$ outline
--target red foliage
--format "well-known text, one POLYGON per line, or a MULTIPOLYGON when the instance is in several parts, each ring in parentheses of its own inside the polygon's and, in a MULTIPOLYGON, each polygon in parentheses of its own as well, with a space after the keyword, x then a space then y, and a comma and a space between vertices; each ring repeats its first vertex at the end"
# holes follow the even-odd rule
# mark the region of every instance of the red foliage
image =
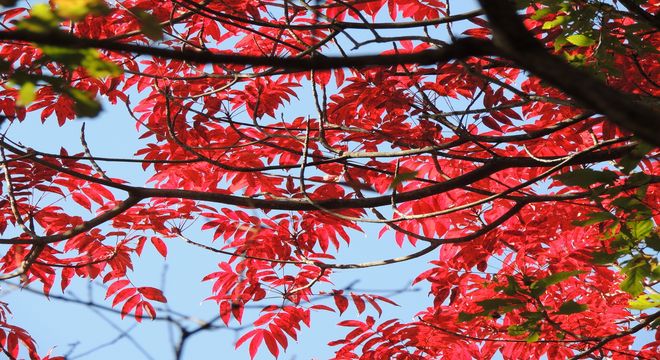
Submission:
MULTIPOLYGON (((633 349, 634 333, 659 323, 653 309, 634 310, 630 302, 657 284, 660 268, 657 262, 658 153, 606 119, 585 108, 565 90, 525 72, 525 62, 501 52, 421 65, 414 62, 380 66, 319 66, 374 44, 381 57, 430 52, 447 44, 435 33, 462 19, 436 20, 451 15, 446 2, 432 0, 329 1, 308 6, 268 1, 140 1, 108 2, 108 10, 72 22, 62 18, 58 26, 74 37, 179 50, 180 55, 246 55, 270 58, 271 63, 188 61, 99 47, 98 57, 124 70, 115 76, 97 75, 88 63, 73 64, 30 42, 0 41, 3 70, 0 111, 10 121, 24 121, 27 111, 63 126, 81 112, 78 92, 130 107, 142 147, 134 156, 151 178, 143 188, 105 174, 89 152, 49 154, 1 138, 4 184, 0 212, 0 230, 8 247, 0 261, 3 278, 20 277, 24 285, 39 281, 48 295, 59 276, 62 292, 74 278, 100 279, 107 286, 106 299, 125 316, 157 318, 153 302, 167 303, 166 294, 154 287, 133 285, 129 277, 148 240, 164 259, 173 238, 228 256, 206 277, 223 323, 241 322, 247 305, 260 304, 264 309, 235 346, 247 345, 251 358, 263 347, 276 357, 312 322, 313 312, 328 311, 351 317, 337 323, 347 331, 345 338, 331 342, 339 359, 492 358, 497 351, 506 359, 537 358, 559 359, 592 354, 620 359, 657 357, 658 341, 633 349), (383 304, 396 305, 390 298, 332 288, 333 271, 407 262, 432 251, 436 257, 414 281, 429 284, 429 298, 420 298, 419 314, 410 322, 388 318, 383 304), (341 262, 354 233, 362 231, 373 237, 389 235, 400 248, 408 241, 417 251, 393 259, 357 264, 341 262), (188 239, 184 225, 200 218, 207 241, 188 239), (37 81, 32 104, 21 104, 26 82, 37 81), (281 65, 281 59, 308 60, 309 68, 281 65), (393 38, 377 35, 382 28, 405 29, 393 38), (155 44, 148 27, 161 27, 165 36, 155 44), (353 39, 352 32, 374 36, 368 40, 353 39), (324 304, 311 303, 320 296, 329 298, 324 304)), ((637 13, 606 5, 595 9, 590 2, 541 1, 528 4, 524 24, 551 56, 562 57, 609 86, 642 102, 660 96, 658 50, 660 35, 643 17, 659 11, 655 1, 643 1, 637 13)), ((7 306, 0 302, 0 348, 7 356, 39 358, 34 340, 24 330, 6 322, 7 306)), ((462 35, 488 43, 494 32, 480 12, 465 15, 471 22, 462 35)), ((10 7, 0 13, 4 27, 14 28, 13 20, 29 18, 28 9, 10 7)))

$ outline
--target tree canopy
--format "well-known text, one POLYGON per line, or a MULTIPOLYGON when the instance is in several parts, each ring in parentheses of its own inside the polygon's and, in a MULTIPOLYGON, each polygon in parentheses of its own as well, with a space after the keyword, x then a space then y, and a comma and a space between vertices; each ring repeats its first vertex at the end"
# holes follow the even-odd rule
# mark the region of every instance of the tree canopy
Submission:
MULTIPOLYGON (((260 312, 235 345, 279 356, 307 325, 314 330, 314 314, 356 309, 358 315, 339 319, 346 334, 330 343, 339 359, 491 358, 497 353, 506 359, 573 358, 655 359, 660 345, 660 282, 658 217, 660 124, 659 3, 652 0, 584 1, 550 0, 533 1, 481 0, 471 8, 456 0, 161 0, 57 0, 35 4, 5 0, 0 11, 0 115, 7 130, 0 138, 3 186, 0 203, 0 279, 40 285, 45 295, 65 290, 75 277, 105 284, 107 304, 134 321, 158 319, 156 304, 167 302, 168 291, 132 281, 133 267, 147 246, 167 257, 170 243, 180 241, 218 255, 217 271, 197 280, 210 283, 208 301, 217 303, 219 321, 227 325, 241 322, 245 308, 258 306, 260 312), (122 106, 129 110, 141 148, 131 158, 96 154, 82 127, 80 144, 63 144, 58 154, 22 144, 30 139, 12 138, 10 125, 32 116, 62 125, 122 106), (394 301, 380 294, 350 292, 332 285, 334 272, 417 261, 426 254, 434 254, 425 272, 410 275, 431 289, 419 298, 415 319, 389 318, 386 306, 394 301), (344 260, 359 232, 415 251, 391 258, 352 263, 344 260), (146 173, 148 181, 117 177, 104 167, 110 163, 146 173), (636 334, 653 330, 656 340, 633 346, 636 334)), ((55 359, 9 317, 10 304, 0 303, 0 350, 10 358, 55 359)))

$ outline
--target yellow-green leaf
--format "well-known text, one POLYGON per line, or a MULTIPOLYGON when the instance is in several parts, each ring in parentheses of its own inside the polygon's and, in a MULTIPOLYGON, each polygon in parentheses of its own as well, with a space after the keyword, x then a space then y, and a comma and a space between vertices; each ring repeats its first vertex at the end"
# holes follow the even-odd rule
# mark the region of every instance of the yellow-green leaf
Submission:
POLYGON ((66 19, 79 20, 90 14, 100 14, 105 13, 108 9, 103 0, 55 0, 54 2, 56 6, 56 11, 58 15, 66 19))
POLYGON ((567 41, 574 45, 582 47, 585 47, 593 45, 596 41, 589 37, 581 34, 574 34, 576 35, 571 35, 567 37, 566 38, 567 41))
POLYGON ((507 328, 507 333, 512 336, 520 336, 525 334, 528 332, 527 328, 524 327, 520 325, 512 325, 507 328))
POLYGON ((88 74, 94 77, 99 78, 107 76, 117 76, 122 74, 122 69, 115 64, 111 62, 101 59, 97 50, 93 49, 76 49, 47 45, 42 45, 41 50, 50 58, 66 65, 72 69, 76 69, 82 66, 86 70, 88 74))
POLYGON ((94 52, 89 54, 82 60, 80 65, 85 69, 88 74, 96 78, 100 78, 108 76, 113 77, 121 75, 123 72, 123 70, 115 64, 111 62, 101 59, 97 51, 96 50, 88 49, 94 52))
POLYGON ((529 343, 533 343, 538 341, 540 337, 540 333, 538 332, 533 332, 526 338, 526 342, 529 343))
POLYGON ((20 106, 26 106, 31 103, 35 99, 36 95, 36 85, 32 82, 28 81, 23 83, 19 92, 18 97, 16 103, 20 106))
POLYGON ((629 307, 633 309, 640 310, 644 310, 656 307, 660 307, 660 294, 642 294, 634 300, 629 302, 629 307))
POLYGON ((553 20, 545 22, 544 23, 542 27, 543 30, 547 30, 552 29, 562 24, 568 20, 568 17, 564 16, 558 16, 553 20))
POLYGON ((30 11, 30 17, 22 20, 17 23, 17 27, 18 29, 36 33, 47 33, 57 29, 61 20, 57 15, 53 13, 48 5, 44 4, 35 4, 30 11))

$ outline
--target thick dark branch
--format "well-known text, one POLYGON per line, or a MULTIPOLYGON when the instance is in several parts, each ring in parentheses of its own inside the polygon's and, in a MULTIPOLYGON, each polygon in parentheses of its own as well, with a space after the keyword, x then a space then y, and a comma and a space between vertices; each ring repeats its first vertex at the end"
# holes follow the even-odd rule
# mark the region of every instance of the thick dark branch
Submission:
MULTIPOLYGON (((330 210, 387 206, 392 203, 392 196, 386 195, 360 199, 339 199, 317 200, 312 205, 304 199, 254 199, 224 194, 174 189, 159 189, 136 187, 131 192, 136 196, 141 198, 156 197, 164 197, 181 198, 222 203, 232 205, 264 209, 293 210, 305 211, 316 210, 320 207, 330 210)), ((398 193, 394 197, 394 202, 399 203, 407 201, 412 201, 435 195, 464 186, 485 178, 497 172, 508 168, 537 167, 549 168, 563 161, 561 159, 551 160, 547 159, 517 158, 500 158, 493 160, 482 166, 455 178, 419 189, 398 193)), ((566 166, 604 161, 618 158, 632 150, 633 146, 623 146, 614 149, 582 154, 577 156, 565 164, 566 166)))
POLYGON ((660 16, 652 14, 646 11, 642 8, 633 0, 618 0, 622 5, 632 13, 636 15, 639 19, 644 21, 648 23, 658 29, 660 29, 660 16))
POLYGON ((514 61, 532 73, 566 93, 585 106, 607 116, 609 120, 630 131, 647 142, 656 146, 660 146, 660 112, 656 107, 639 102, 632 96, 616 90, 584 71, 568 64, 564 60, 549 53, 527 30, 518 16, 513 1, 507 0, 479 0, 480 4, 486 13, 494 34, 494 42, 497 48, 501 50, 502 55, 514 61))
MULTIPOLYGON (((126 203, 130 200, 137 202, 141 199, 150 198, 176 198, 205 201, 252 208, 302 211, 317 210, 319 206, 330 210, 354 208, 365 208, 391 205, 392 196, 386 195, 360 199, 339 199, 317 200, 312 205, 304 199, 258 199, 219 193, 215 193, 177 189, 168 189, 137 187, 111 182, 103 179, 97 178, 55 165, 35 156, 32 160, 42 165, 78 178, 128 192, 131 196, 120 206, 128 208, 134 204, 126 203)), ((509 168, 519 168, 532 167, 549 168, 563 162, 563 158, 499 158, 491 160, 484 165, 455 178, 419 189, 395 194, 394 203, 416 200, 455 189, 485 178, 499 171, 509 168)), ((578 155, 565 163, 565 166, 594 163, 616 159, 628 153, 634 148, 635 144, 578 155)), ((7 143, 1 143, 6 149, 23 156, 25 152, 7 143)), ((115 215, 113 209, 98 217, 115 215)))
POLYGON ((409 54, 381 55, 372 55, 345 57, 313 57, 308 58, 251 56, 232 54, 220 54, 207 51, 177 50, 97 39, 81 38, 58 32, 42 34, 22 31, 1 31, 0 40, 5 41, 25 41, 40 44, 61 46, 69 48, 91 48, 153 56, 161 58, 205 64, 225 64, 266 66, 294 71, 302 71, 371 66, 391 66, 405 64, 412 64, 429 65, 472 56, 480 56, 493 55, 496 51, 491 41, 469 38, 460 39, 446 47, 409 54))

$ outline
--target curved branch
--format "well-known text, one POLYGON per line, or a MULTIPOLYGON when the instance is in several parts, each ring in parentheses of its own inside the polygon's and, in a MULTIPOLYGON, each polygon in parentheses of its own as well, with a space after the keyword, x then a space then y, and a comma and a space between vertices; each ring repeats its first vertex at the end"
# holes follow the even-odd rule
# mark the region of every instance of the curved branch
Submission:
POLYGON ((587 356, 591 354, 595 351, 604 347, 609 342, 614 340, 637 332, 649 325, 654 321, 660 317, 660 311, 648 316, 641 322, 637 325, 627 330, 614 334, 605 337, 593 346, 571 358, 571 360, 576 360, 587 356))
MULTIPOLYGON (((128 192, 135 201, 147 198, 176 198, 205 201, 252 208, 284 210, 317 210, 319 206, 329 210, 389 206, 393 196, 385 195, 361 199, 338 199, 316 200, 314 204, 310 204, 306 199, 260 199, 237 196, 221 193, 176 189, 147 188, 115 183, 87 175, 55 165, 35 156, 32 160, 42 165, 78 178, 128 192)), ((537 167, 552 167, 564 161, 564 157, 555 157, 541 158, 542 161, 528 158, 496 158, 473 170, 449 180, 418 189, 399 193, 395 197, 394 201, 397 203, 416 200, 441 193, 464 186, 489 176, 499 171, 510 168, 537 167)), ((616 159, 630 152, 637 144, 631 144, 610 149, 577 155, 563 165, 573 165, 586 164, 616 159)), ((0 141, 0 145, 19 155, 24 155, 25 152, 5 142, 0 141)))
POLYGON ((657 108, 638 101, 633 96, 621 92, 611 87, 584 71, 570 65, 560 58, 549 53, 527 30, 518 16, 513 1, 507 0, 478 0, 485 12, 493 31, 494 43, 501 55, 514 61, 535 75, 553 85, 590 109, 597 111, 607 116, 609 120, 630 131, 647 142, 656 146, 660 146, 660 112, 657 108))
POLYGON ((142 197, 131 195, 125 200, 120 202, 113 208, 102 213, 91 219, 64 232, 57 234, 45 236, 40 236, 30 240, 26 240, 18 238, 8 239, 0 239, 0 244, 45 244, 52 243, 68 239, 88 231, 103 223, 108 221, 121 214, 142 200, 142 197))
POLYGON ((491 41, 472 38, 464 38, 442 48, 434 50, 429 50, 408 54, 386 55, 369 55, 346 57, 313 57, 307 58, 285 57, 253 56, 233 54, 220 54, 207 51, 177 50, 160 47, 144 46, 131 43, 123 43, 101 39, 82 38, 59 32, 45 33, 35 33, 23 31, 0 31, 0 41, 25 41, 39 44, 63 46, 70 48, 93 48, 112 51, 134 53, 140 55, 148 55, 166 59, 184 61, 201 64, 226 64, 264 66, 289 70, 295 72, 314 70, 322 70, 352 67, 377 66, 390 66, 413 63, 423 65, 430 65, 473 56, 481 56, 494 55, 496 50, 491 41))
POLYGON ((636 15, 639 19, 646 22, 656 28, 660 30, 660 18, 657 14, 655 15, 650 13, 646 11, 638 5, 635 1, 631 0, 618 0, 622 5, 632 13, 636 15))

